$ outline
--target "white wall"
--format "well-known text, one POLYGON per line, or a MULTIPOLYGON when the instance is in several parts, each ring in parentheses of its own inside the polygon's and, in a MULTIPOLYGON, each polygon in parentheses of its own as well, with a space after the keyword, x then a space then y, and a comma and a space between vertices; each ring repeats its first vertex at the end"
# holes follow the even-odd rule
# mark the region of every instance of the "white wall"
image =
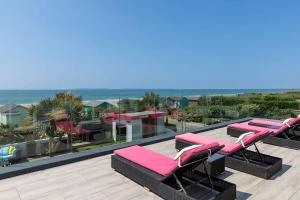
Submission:
POLYGON ((5 114, 1 113, 0 114, 0 124, 7 124, 7 119, 5 114))
POLYGON ((158 134, 163 134, 165 132, 164 117, 161 117, 157 118, 157 134, 160 135, 158 134))
POLYGON ((141 119, 136 119, 138 120, 128 120, 130 121, 124 120, 120 120, 120 123, 123 124, 131 124, 132 126, 132 138, 133 140, 142 138, 142 130, 141 119))

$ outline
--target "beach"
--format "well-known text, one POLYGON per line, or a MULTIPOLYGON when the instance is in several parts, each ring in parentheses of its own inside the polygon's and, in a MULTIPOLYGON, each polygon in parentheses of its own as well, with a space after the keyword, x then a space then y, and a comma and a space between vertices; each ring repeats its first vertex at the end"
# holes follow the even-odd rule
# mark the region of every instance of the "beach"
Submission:
POLYGON ((83 101, 104 101, 111 101, 113 102, 120 99, 133 98, 142 98, 146 92, 153 92, 160 95, 162 97, 178 96, 193 97, 207 96, 222 95, 233 95, 247 93, 274 93, 290 91, 294 91, 296 89, 66 89, 62 90, 0 90, 0 105, 13 103, 17 104, 28 105, 35 104, 41 100, 44 99, 53 97, 56 93, 62 92, 66 92, 73 93, 77 95, 82 97, 83 101))

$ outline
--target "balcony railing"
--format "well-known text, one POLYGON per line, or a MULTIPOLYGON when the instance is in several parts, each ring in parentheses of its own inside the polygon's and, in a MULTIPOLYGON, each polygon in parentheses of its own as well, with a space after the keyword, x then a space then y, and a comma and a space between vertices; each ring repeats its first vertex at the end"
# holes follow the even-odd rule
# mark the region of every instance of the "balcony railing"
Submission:
POLYGON ((119 98, 107 100, 92 100, 86 101, 75 93, 70 92, 66 93, 58 93, 53 96, 40 101, 27 104, 14 104, 14 102, 8 102, 0 107, 0 160, 2 166, 6 166, 38 159, 45 159, 62 154, 79 152, 87 150, 102 148, 109 145, 120 144, 172 133, 186 132, 209 125, 221 123, 231 120, 235 120, 247 117, 254 117, 275 119, 279 120, 294 117, 298 114, 300 93, 266 94, 253 94, 229 96, 207 96, 191 97, 187 96, 163 97, 153 93, 148 93, 140 98, 119 98))

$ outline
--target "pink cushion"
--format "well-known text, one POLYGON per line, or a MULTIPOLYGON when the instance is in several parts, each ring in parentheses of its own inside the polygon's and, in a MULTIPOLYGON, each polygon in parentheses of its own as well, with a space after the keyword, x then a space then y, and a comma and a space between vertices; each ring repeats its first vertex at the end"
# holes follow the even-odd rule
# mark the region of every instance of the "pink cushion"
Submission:
MULTIPOLYGON (((276 126, 280 127, 284 125, 282 122, 276 122, 265 120, 257 119, 256 119, 249 121, 248 125, 249 123, 249 125, 253 125, 257 124, 271 126, 276 126)), ((300 117, 296 117, 298 118, 293 118, 288 121, 288 124, 291 125, 295 124, 300 122, 300 117)))
POLYGON ((253 132, 258 132, 267 130, 269 128, 261 127, 253 126, 245 124, 235 123, 236 124, 231 124, 227 126, 230 128, 241 129, 246 131, 253 132))
MULTIPOLYGON (((270 131, 268 130, 263 130, 265 131, 256 132, 250 135, 247 135, 242 139, 245 146, 249 145, 255 141, 257 139, 262 136, 269 135, 270 133, 270 131)), ((222 143, 226 146, 220 151, 229 154, 231 154, 243 148, 243 146, 241 142, 237 143, 234 143, 224 142, 222 143)))
POLYGON ((153 151, 139 146, 132 146, 127 148, 116 150, 114 152, 115 154, 135 163, 146 168, 163 176, 166 176, 172 172, 177 166, 177 161, 173 160, 173 159, 166 156, 153 151))
POLYGON ((220 146, 218 142, 211 142, 211 143, 204 145, 204 144, 201 146, 190 150, 185 152, 180 156, 181 164, 182 165, 184 165, 188 159, 192 156, 204 151, 212 148, 220 146))
POLYGON ((257 132, 253 134, 245 136, 243 139, 243 143, 246 145, 248 145, 252 143, 254 141, 260 137, 268 135, 271 133, 269 130, 265 130, 263 131, 257 132))
MULTIPOLYGON (((196 134, 191 133, 187 133, 182 135, 176 136, 176 140, 181 140, 192 143, 193 144, 199 144, 206 145, 210 143, 210 144, 214 144, 215 143, 220 145, 224 145, 226 146, 219 151, 229 154, 231 154, 243 148, 242 144, 240 142, 238 143, 232 143, 225 141, 218 140, 196 134)), ((264 130, 255 133, 244 137, 243 140, 244 145, 249 145, 259 137, 263 135, 267 135, 271 133, 270 132, 268 129, 263 128, 264 130)))
POLYGON ((222 152, 227 154, 231 154, 241 149, 242 149, 242 147, 241 143, 234 143, 224 142, 222 143, 226 146, 220 150, 222 152))
POLYGON ((229 128, 240 129, 245 130, 247 132, 256 132, 254 133, 268 131, 272 134, 270 135, 276 135, 281 132, 285 129, 286 129, 286 126, 281 127, 283 128, 277 129, 272 129, 263 127, 251 126, 251 125, 235 123, 236 124, 232 124, 228 126, 229 128))
POLYGON ((226 153, 230 153, 238 150, 242 148, 242 147, 241 143, 237 144, 233 144, 219 140, 214 139, 209 137, 203 136, 196 134, 190 133, 186 133, 188 134, 184 134, 176 136, 176 140, 180 140, 188 142, 194 144, 199 144, 203 145, 213 143, 217 143, 225 145, 226 146, 219 151, 221 151, 226 153))
POLYGON ((219 141, 212 138, 202 136, 198 134, 188 133, 180 135, 179 135, 174 138, 177 140, 182 140, 190 143, 195 144, 207 145, 214 142, 218 142, 219 141))
MULTIPOLYGON (((258 132, 248 135, 247 135, 242 139, 245 146, 249 145, 255 141, 257 139, 262 136, 264 136, 269 134, 271 133, 267 130, 263 130, 265 131, 258 132)), ((239 150, 243 147, 241 142, 237 143, 234 143, 224 142, 222 143, 226 146, 220 151, 229 154, 231 154, 239 150)))
POLYGON ((273 126, 281 127, 283 124, 280 122, 276 122, 265 120, 257 119, 255 119, 248 122, 249 125, 254 125, 255 127, 256 123, 258 125, 273 126))
POLYGON ((300 117, 296 117, 298 118, 294 118, 290 120, 289 120, 288 124, 291 125, 293 125, 297 123, 300 123, 300 117))

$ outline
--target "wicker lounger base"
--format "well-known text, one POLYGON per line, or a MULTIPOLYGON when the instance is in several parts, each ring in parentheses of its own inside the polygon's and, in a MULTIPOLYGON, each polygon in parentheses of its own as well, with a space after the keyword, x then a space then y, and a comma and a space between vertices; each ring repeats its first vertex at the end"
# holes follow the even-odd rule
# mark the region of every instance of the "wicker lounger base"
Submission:
POLYGON ((252 158, 247 162, 243 160, 243 156, 240 154, 236 154, 228 156, 226 156, 225 163, 226 167, 227 167, 243 172, 262 178, 267 179, 271 178, 276 173, 281 170, 282 166, 282 159, 280 158, 275 157, 263 154, 261 154, 263 162, 265 163, 262 164, 259 156, 258 153, 251 151, 247 150, 243 152, 247 155, 248 158, 252 158))
POLYGON ((215 199, 219 200, 224 199, 236 199, 236 185, 213 177, 211 178, 215 189, 212 190, 208 179, 204 174, 187 174, 184 180, 186 181, 182 182, 184 186, 188 195, 184 194, 183 192, 179 191, 179 187, 176 183, 176 180, 171 177, 165 179, 165 177, 159 175, 134 163, 114 154, 111 158, 111 164, 112 168, 137 183, 147 188, 154 193, 161 197, 165 199, 187 200, 206 199, 215 199), (199 181, 198 184, 191 183, 190 180, 195 181, 199 181))
POLYGON ((249 132, 249 131, 241 129, 234 128, 228 127, 227 128, 227 135, 229 135, 233 137, 238 137, 242 134, 248 132, 249 132))
MULTIPOLYGON (((300 137, 298 137, 298 140, 294 139, 287 139, 282 136, 283 137, 277 136, 268 136, 262 140, 264 143, 273 145, 282 147, 294 149, 299 150, 300 148, 300 137)), ((247 131, 242 129, 232 128, 228 127, 227 130, 227 134, 233 137, 238 137, 242 134, 249 131, 247 131)))
MULTIPOLYGON (((261 154, 264 163, 262 164, 259 156, 258 153, 247 150, 246 149, 245 154, 246 154, 249 161, 250 162, 246 162, 243 157, 240 153, 235 153, 237 154, 226 156, 225 154, 225 166, 233 169, 253 175, 261 178, 268 179, 274 175, 276 173, 281 170, 282 166, 282 159, 280 158, 275 157, 267 155, 261 154)), ((176 149, 181 149, 188 146, 193 145, 193 144, 185 141, 177 140, 176 141, 176 149)))

